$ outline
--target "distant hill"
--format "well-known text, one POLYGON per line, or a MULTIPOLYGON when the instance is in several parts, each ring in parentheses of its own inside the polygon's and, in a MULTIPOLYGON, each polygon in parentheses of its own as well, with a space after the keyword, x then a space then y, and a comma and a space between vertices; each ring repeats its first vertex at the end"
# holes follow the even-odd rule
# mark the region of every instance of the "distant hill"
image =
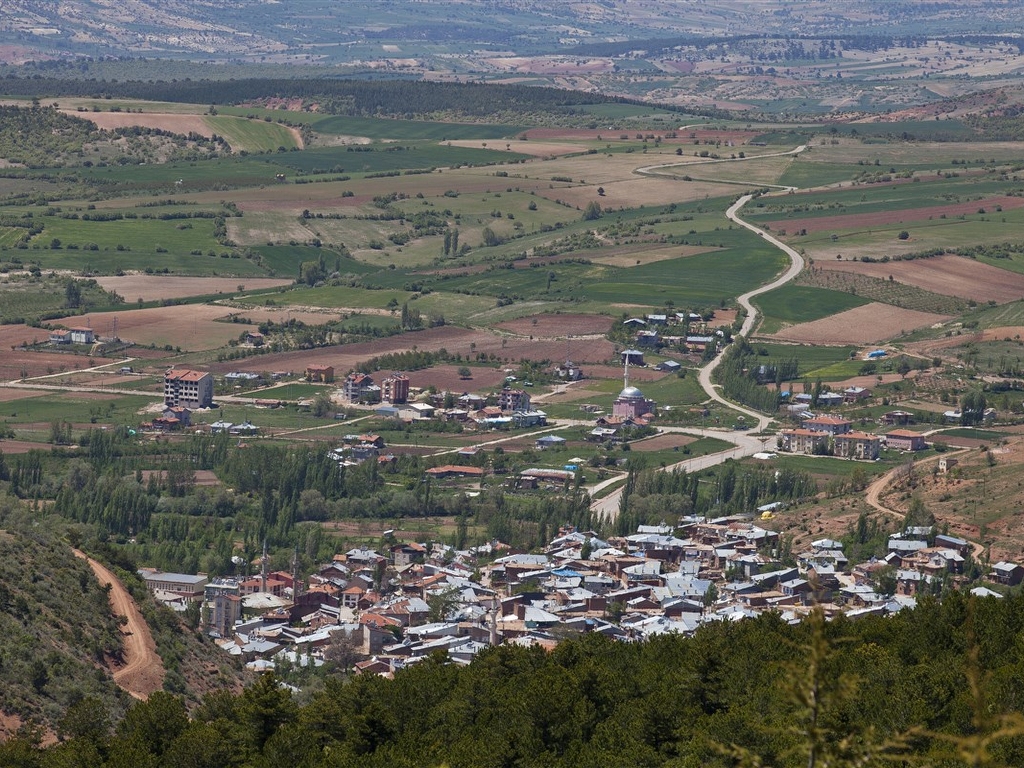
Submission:
POLYGON ((581 44, 608 43, 683 35, 720 35, 769 34, 802 35, 856 33, 878 30, 888 34, 997 33, 1016 29, 1014 5, 992 0, 965 0, 959 3, 897 3, 873 1, 856 5, 856 17, 843 18, 841 6, 819 0, 805 2, 730 0, 682 4, 660 0, 639 7, 624 0, 604 0, 594 3, 517 2, 513 0, 471 0, 456 4, 436 0, 326 3, 303 0, 275 3, 252 0, 223 0, 214 4, 192 0, 129 0, 113 4, 96 0, 63 3, 34 0, 6 0, 0 6, 0 43, 7 43, 6 59, 70 51, 92 55, 210 58, 302 62, 414 55, 426 45, 456 53, 483 47, 518 53, 571 49, 581 44))

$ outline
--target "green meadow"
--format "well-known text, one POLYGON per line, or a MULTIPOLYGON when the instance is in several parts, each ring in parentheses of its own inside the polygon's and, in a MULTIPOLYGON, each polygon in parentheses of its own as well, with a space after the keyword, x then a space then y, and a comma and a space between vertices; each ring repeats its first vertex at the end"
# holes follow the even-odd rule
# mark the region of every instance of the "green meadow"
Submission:
POLYGON ((765 334, 775 333, 784 326, 812 321, 869 303, 867 299, 852 294, 807 286, 789 284, 757 297, 754 302, 765 315, 758 331, 765 334))

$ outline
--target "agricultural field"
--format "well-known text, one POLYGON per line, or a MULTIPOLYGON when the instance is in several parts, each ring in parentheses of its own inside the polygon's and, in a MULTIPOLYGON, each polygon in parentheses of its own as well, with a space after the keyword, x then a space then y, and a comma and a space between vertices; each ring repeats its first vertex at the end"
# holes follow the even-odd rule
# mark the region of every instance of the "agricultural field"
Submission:
POLYGON ((894 338, 917 328, 936 325, 947 320, 947 316, 905 309, 873 302, 822 319, 791 326, 775 333, 773 338, 800 343, 851 344, 872 343, 894 338))
POLYGON ((851 294, 811 287, 790 284, 757 297, 757 305, 764 314, 764 319, 759 328, 760 334, 772 334, 787 326, 820 319, 868 303, 866 299, 851 294))

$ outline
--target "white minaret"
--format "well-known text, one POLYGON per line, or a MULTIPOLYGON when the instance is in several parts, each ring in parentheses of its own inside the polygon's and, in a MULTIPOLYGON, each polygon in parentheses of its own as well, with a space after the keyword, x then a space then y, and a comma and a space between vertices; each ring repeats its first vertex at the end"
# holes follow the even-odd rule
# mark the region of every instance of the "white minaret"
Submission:
POLYGON ((263 552, 261 558, 261 592, 266 592, 267 588, 267 575, 268 559, 266 538, 263 544, 263 552))

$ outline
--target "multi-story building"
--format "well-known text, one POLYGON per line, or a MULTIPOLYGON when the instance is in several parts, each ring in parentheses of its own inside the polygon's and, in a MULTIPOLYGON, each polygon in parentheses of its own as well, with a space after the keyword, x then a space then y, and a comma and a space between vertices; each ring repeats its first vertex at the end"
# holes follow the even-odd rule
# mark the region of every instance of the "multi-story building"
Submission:
POLYGON ((375 384, 372 377, 367 374, 357 372, 353 372, 348 375, 344 381, 343 386, 343 393, 345 398, 351 402, 357 402, 365 400, 370 400, 376 402, 380 396, 381 388, 375 384))
POLYGON ((828 446, 829 433, 805 429, 784 430, 779 437, 779 447, 782 451, 812 455, 824 453, 828 446))
POLYGON ((856 431, 834 435, 833 442, 834 454, 838 457, 873 460, 879 457, 880 445, 880 439, 877 435, 856 431))
POLYGON ((382 401, 394 404, 401 404, 407 402, 409 394, 410 381, 408 377, 401 373, 396 372, 387 377, 381 383, 382 401))
POLYGON ((211 373, 187 369, 170 369, 165 373, 164 382, 164 398, 166 406, 183 406, 194 409, 211 407, 213 402, 213 377, 211 373))
POLYGON ((498 405, 503 412, 528 411, 530 410, 531 399, 528 393, 521 389, 514 389, 508 388, 502 390, 498 396, 498 405))

